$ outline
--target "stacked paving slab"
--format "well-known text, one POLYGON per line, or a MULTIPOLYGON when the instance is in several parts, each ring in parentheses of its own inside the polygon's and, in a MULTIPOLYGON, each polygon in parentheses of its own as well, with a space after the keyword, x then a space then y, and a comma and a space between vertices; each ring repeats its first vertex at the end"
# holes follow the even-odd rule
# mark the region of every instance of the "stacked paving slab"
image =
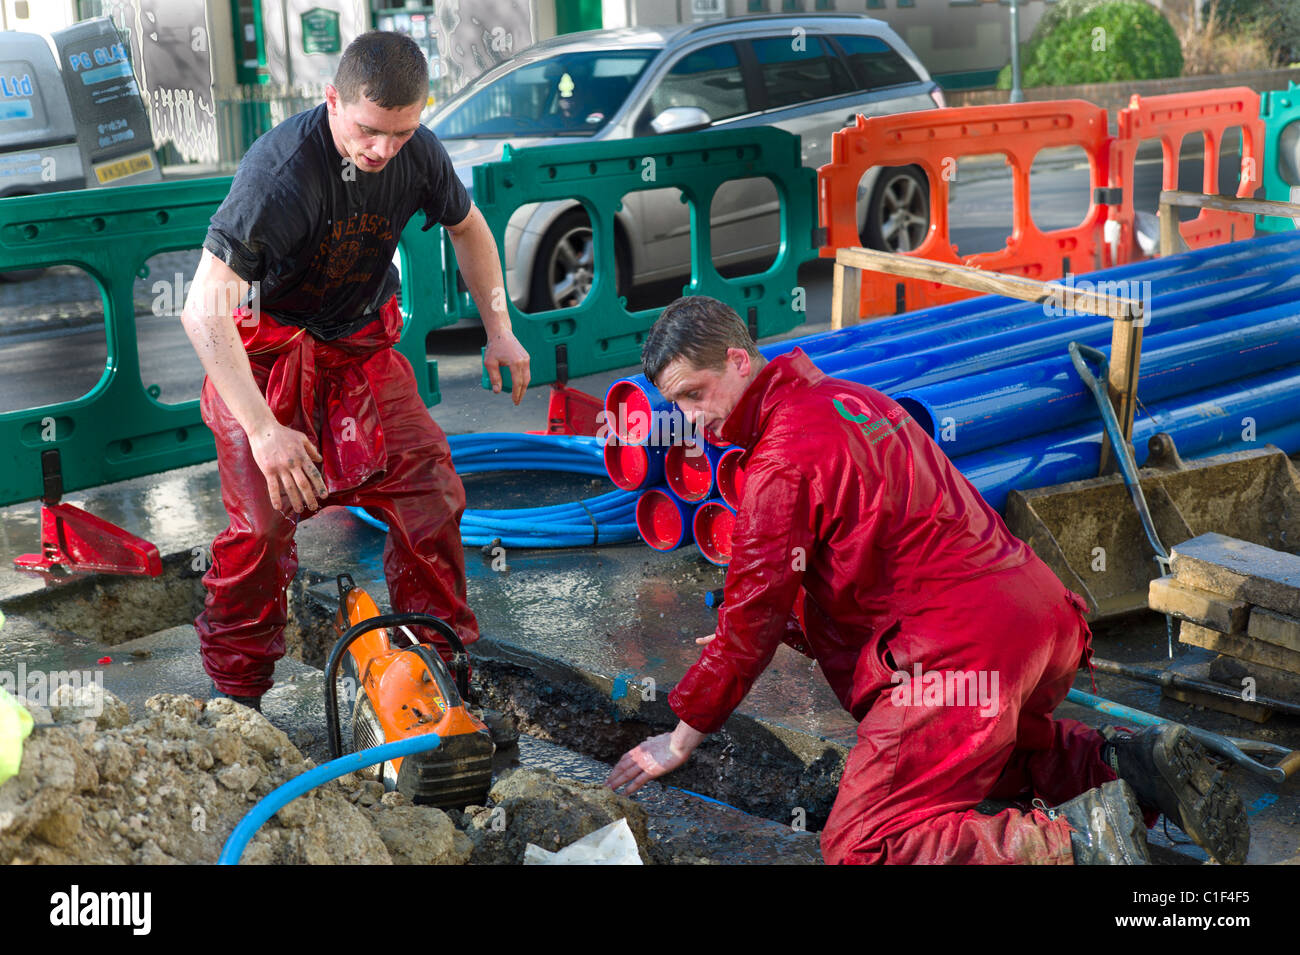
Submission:
POLYGON ((1218 534, 1205 534, 1177 546, 1171 551, 1173 575, 1152 581, 1149 593, 1149 608, 1180 619, 1179 641, 1221 654, 1211 667, 1211 677, 1240 687, 1244 678, 1254 678, 1257 693, 1300 703, 1300 556, 1218 534))

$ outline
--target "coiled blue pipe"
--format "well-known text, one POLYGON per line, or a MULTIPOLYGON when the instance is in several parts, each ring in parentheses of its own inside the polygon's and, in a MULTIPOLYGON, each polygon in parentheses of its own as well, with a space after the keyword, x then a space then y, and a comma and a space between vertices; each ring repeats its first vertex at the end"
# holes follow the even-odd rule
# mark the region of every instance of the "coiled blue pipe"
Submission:
POLYGON ((349 773, 393 759, 400 758, 434 749, 440 744, 440 737, 434 733, 427 733, 388 743, 346 755, 318 766, 286 782, 265 796, 242 818, 226 841, 218 860, 218 865, 237 865, 247 844, 266 821, 287 804, 310 790, 349 773))
MULTIPOLYGON (((468 546, 485 546, 498 540, 505 547, 530 548, 576 547, 632 541, 638 537, 635 515, 637 493, 618 490, 576 502, 541 507, 497 510, 466 509, 461 520, 461 539, 468 546)), ((558 471, 606 477, 602 440, 594 437, 543 435, 516 433, 484 433, 448 436, 454 466, 459 474, 483 473, 510 469, 558 471)), ((387 533, 387 525, 361 508, 351 507, 347 509, 366 523, 387 533)))

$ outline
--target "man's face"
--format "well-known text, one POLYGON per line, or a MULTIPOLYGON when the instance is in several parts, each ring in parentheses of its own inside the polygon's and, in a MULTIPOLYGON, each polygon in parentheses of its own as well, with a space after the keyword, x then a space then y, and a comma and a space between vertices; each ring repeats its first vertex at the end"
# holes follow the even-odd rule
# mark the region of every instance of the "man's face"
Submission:
POLYGON ((707 430, 715 435, 734 409, 758 370, 744 349, 732 348, 727 351, 722 369, 697 368, 686 359, 679 356, 667 364, 657 377, 656 386, 665 399, 675 402, 692 425, 707 430))
POLYGON ((355 102, 344 103, 333 85, 327 85, 326 93, 330 127, 336 148, 363 172, 376 173, 383 169, 413 135, 418 127, 424 103, 418 102, 409 106, 388 109, 382 108, 364 96, 359 96, 355 102))

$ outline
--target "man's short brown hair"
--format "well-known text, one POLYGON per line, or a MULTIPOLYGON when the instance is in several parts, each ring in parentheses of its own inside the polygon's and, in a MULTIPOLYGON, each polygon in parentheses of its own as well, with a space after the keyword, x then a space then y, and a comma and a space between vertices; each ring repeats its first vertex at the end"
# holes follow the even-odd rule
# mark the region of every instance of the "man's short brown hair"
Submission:
POLYGON ((426 101, 429 93, 428 63, 423 50, 407 35, 393 32, 371 31, 359 36, 349 44, 341 57, 334 84, 344 104, 356 102, 362 95, 383 109, 408 107, 426 101))
POLYGON ((706 296, 690 296, 677 299, 665 308, 647 336, 642 352, 643 369, 647 378, 653 383, 666 366, 679 356, 698 369, 721 370, 725 364, 727 351, 731 348, 744 349, 753 360, 759 357, 758 349, 746 326, 734 309, 719 300, 706 296))

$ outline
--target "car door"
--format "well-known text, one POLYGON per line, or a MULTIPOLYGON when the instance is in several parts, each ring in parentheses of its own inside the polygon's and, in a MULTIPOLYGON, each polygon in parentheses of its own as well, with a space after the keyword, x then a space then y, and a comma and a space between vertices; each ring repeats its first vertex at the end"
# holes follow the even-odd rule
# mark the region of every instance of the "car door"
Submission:
MULTIPOLYGON (((751 92, 746 83, 739 50, 734 42, 726 41, 706 45, 683 52, 667 69, 649 96, 636 122, 636 135, 654 135, 648 123, 668 107, 699 107, 709 114, 713 128, 730 128, 738 118, 757 114, 751 92)), ((624 199, 625 206, 636 221, 640 241, 637 280, 644 281, 689 270, 691 241, 690 206, 660 190, 630 192, 624 199)))
MULTIPOLYGON (((854 90, 849 70, 824 37, 799 30, 745 40, 742 56, 750 60, 761 110, 751 123, 773 125, 800 136, 803 165, 815 168, 830 160, 831 135, 839 128, 854 90)), ((762 179, 750 179, 720 188, 713 210, 713 244, 715 261, 725 265, 774 255, 780 243, 780 203, 774 184, 762 179)))

